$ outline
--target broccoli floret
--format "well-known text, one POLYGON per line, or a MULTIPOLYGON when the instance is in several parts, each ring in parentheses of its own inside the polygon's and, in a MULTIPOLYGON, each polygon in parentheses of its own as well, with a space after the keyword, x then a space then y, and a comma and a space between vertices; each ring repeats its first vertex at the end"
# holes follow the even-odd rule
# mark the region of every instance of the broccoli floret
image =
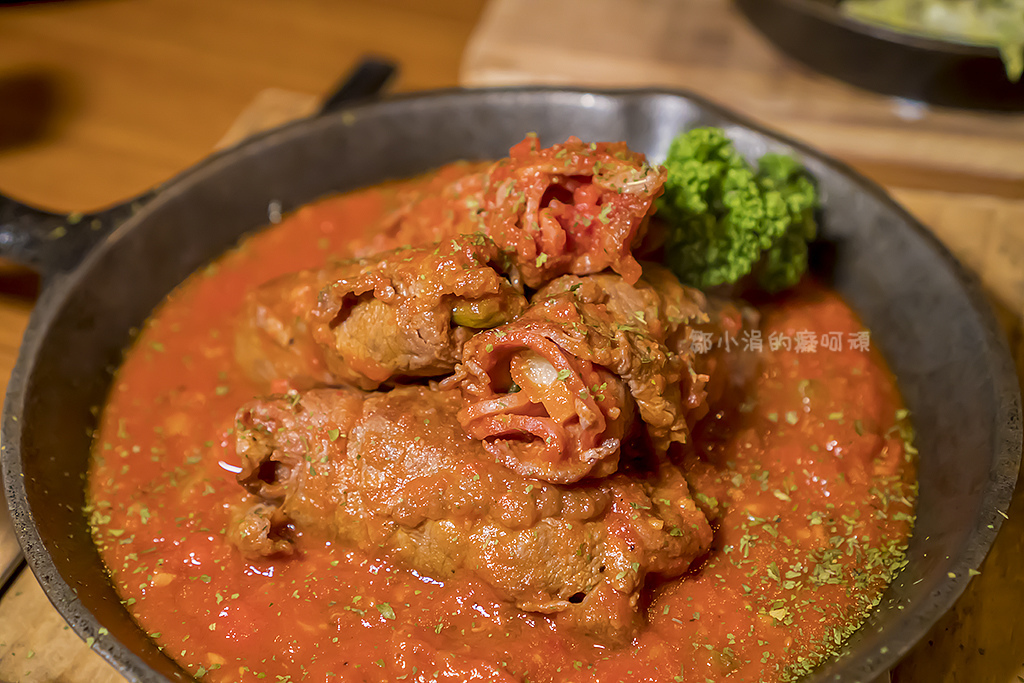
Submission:
POLYGON ((721 128, 698 128, 679 135, 672 143, 665 163, 667 174, 664 194, 658 201, 658 214, 669 227, 665 251, 669 265, 683 282, 702 288, 734 283, 753 271, 760 286, 772 293, 796 284, 807 268, 807 243, 815 237, 814 209, 817 205, 817 190, 803 167, 794 158, 776 154, 764 155, 756 170, 737 152, 721 128))
POLYGON ((758 271, 758 283, 769 292, 777 292, 795 285, 806 271, 808 264, 808 243, 816 237, 817 228, 813 214, 819 202, 816 187, 801 164, 792 157, 776 154, 768 154, 759 159, 758 182, 765 194, 766 201, 778 195, 785 204, 787 227, 783 233, 762 257, 762 261, 758 271))

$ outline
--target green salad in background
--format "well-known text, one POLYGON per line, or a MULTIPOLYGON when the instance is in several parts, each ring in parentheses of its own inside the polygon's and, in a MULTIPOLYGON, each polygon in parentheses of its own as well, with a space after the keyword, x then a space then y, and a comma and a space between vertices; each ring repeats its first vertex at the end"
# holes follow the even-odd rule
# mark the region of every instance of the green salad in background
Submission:
POLYGON ((999 48, 1010 80, 1017 82, 1024 71, 1024 0, 846 0, 841 4, 845 13, 862 21, 883 25, 900 31, 941 39, 999 48))

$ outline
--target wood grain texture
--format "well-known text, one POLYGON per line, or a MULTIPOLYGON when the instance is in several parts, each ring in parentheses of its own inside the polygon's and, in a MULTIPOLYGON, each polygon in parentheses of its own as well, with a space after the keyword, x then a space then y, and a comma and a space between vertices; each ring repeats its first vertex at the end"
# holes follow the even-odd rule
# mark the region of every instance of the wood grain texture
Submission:
POLYGON ((50 605, 41 588, 31 572, 23 571, 3 597, 0 621, 0 681, 15 683, 115 683, 125 681, 105 660, 86 646, 50 605))
POLYGON ((262 90, 273 87, 314 94, 326 93, 359 56, 370 52, 398 57, 403 67, 395 89, 404 90, 454 85, 461 54, 483 0, 374 0, 216 0, 83 0, 0 7, 0 91, 21 93, 21 107, 0 103, 0 124, 25 117, 24 105, 33 105, 31 116, 39 122, 16 140, 7 140, 0 156, 0 191, 60 211, 85 210, 112 204, 154 186, 207 155, 238 114, 262 90))

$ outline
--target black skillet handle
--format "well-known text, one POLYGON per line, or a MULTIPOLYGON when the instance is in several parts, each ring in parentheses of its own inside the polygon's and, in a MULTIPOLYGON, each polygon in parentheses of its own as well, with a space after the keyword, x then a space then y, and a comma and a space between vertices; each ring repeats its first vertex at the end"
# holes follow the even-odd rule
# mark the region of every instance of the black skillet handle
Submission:
POLYGON ((90 213, 57 214, 24 204, 0 194, 0 257, 19 263, 39 272, 45 282, 60 273, 68 271, 78 264, 89 251, 115 227, 132 214, 136 208, 155 193, 149 192, 135 199, 101 211, 90 213))
POLYGON ((324 98, 319 110, 319 114, 327 114, 355 101, 369 98, 380 95, 397 74, 398 68, 396 63, 386 58, 373 56, 366 56, 337 84, 329 96, 324 98))

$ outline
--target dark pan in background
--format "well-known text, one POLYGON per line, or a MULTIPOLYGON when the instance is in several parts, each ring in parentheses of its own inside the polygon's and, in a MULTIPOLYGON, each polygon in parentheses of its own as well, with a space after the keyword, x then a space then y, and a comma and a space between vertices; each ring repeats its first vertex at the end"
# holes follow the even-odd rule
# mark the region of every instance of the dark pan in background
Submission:
POLYGON ((752 24, 784 53, 816 70, 865 89, 942 106, 1007 112, 1024 111, 1024 79, 1014 84, 1009 80, 997 49, 911 35, 860 21, 845 15, 839 9, 839 0, 736 0, 736 5, 752 24))
POLYGON ((1016 373, 1004 338, 976 281, 928 231, 879 188, 840 163, 691 94, 677 91, 592 91, 568 88, 510 88, 427 92, 359 104, 281 127, 213 156, 130 205, 75 219, 88 228, 62 231, 65 220, 0 197, 0 255, 16 257, 44 271, 44 289, 30 321, 4 405, 0 462, 12 517, 27 560, 49 598, 71 626, 128 679, 150 683, 190 678, 149 639, 122 605, 94 545, 83 510, 94 406, 103 405, 116 367, 136 328, 177 284, 251 232, 267 224, 271 201, 287 212, 322 196, 422 172, 454 160, 498 158, 532 130, 548 145, 575 134, 586 140, 621 140, 659 162, 676 133, 697 126, 723 126, 742 153, 752 157, 771 151, 796 153, 818 181, 822 195, 821 233, 835 257, 821 273, 848 301, 872 330, 872 338, 896 373, 918 432, 920 497, 917 527, 908 552, 908 564, 866 623, 839 652, 806 679, 808 683, 869 681, 895 663, 957 599, 990 549, 1016 482, 1021 450, 1021 406, 1016 373))

